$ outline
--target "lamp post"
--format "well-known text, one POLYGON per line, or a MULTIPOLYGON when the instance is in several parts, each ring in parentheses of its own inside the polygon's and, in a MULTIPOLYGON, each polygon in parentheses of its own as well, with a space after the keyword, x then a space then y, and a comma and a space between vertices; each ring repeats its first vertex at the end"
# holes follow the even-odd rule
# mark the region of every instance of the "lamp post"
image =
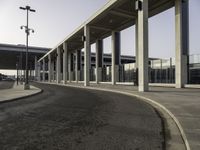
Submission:
POLYGON ((23 52, 24 52, 27 50, 25 49, 26 47, 27 46, 20 44, 17 45, 19 46, 23 49, 20 51, 19 62, 19 68, 18 66, 19 70, 19 75, 20 79, 19 77, 20 84, 23 84, 23 76, 22 78, 23 72, 22 74, 23 68, 23 52))
POLYGON ((19 64, 20 70, 20 84, 23 84, 22 77, 22 72, 23 68, 22 65, 23 55, 21 50, 20 54, 20 58, 19 62, 20 66, 19 64))
POLYGON ((27 7, 19 7, 20 9, 28 11, 27 12, 27 25, 25 26, 21 26, 21 29, 25 28, 23 29, 25 29, 26 37, 26 66, 25 70, 26 68, 26 73, 25 82, 24 89, 26 90, 30 89, 28 78, 28 37, 30 33, 31 30, 33 34, 34 32, 34 30, 29 28, 28 23, 29 19, 28 14, 29 16, 29 11, 34 12, 36 11, 33 9, 32 10, 30 6, 25 6, 27 7))
POLYGON ((17 56, 16 64, 17 76, 16 81, 17 79, 17 86, 19 82, 19 76, 20 62, 20 55, 17 56))

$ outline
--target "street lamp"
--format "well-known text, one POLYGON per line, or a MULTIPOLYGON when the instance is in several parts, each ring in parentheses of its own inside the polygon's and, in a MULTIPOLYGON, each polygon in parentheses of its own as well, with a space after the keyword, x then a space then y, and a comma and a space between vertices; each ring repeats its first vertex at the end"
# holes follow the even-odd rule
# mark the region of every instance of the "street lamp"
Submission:
POLYGON ((28 17, 29 11, 34 12, 35 12, 35 10, 30 8, 30 6, 25 6, 27 7, 19 7, 20 9, 28 11, 27 12, 27 25, 26 26, 22 26, 19 28, 23 29, 24 28, 25 29, 26 37, 26 73, 25 82, 24 89, 26 90, 30 89, 28 78, 28 37, 30 33, 31 30, 33 34, 34 32, 34 30, 29 28, 28 24, 29 18, 28 17))

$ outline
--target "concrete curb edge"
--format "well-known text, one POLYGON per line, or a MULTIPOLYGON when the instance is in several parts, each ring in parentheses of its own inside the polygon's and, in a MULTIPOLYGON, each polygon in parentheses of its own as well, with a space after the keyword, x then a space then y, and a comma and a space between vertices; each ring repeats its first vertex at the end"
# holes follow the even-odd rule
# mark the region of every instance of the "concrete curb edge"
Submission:
POLYGON ((34 96, 43 92, 43 90, 41 89, 36 93, 34 93, 32 94, 19 97, 10 99, 8 100, 0 101, 0 104, 8 103, 11 102, 16 101, 21 99, 26 98, 33 96, 34 96))

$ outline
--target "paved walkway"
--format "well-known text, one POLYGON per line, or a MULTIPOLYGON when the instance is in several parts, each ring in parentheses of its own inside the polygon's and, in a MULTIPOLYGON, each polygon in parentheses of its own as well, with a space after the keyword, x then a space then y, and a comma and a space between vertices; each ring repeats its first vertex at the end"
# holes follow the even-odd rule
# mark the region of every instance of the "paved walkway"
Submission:
MULTIPOLYGON (((136 95, 140 97, 140 96, 145 98, 150 99, 162 105, 170 111, 176 118, 179 122, 182 127, 182 128, 185 133, 190 146, 191 150, 199 150, 200 148, 200 89, 188 89, 190 88, 184 89, 169 88, 157 87, 150 87, 150 91, 149 92, 145 92, 143 93, 137 92, 137 87, 124 85, 117 85, 113 86, 108 84, 91 84, 90 87, 119 91, 120 92, 124 92, 136 95)), ((83 87, 82 83, 77 84, 75 83, 68 83, 68 85, 75 86, 79 86, 83 87)))
POLYGON ((13 88, 6 89, 0 90, 0 103, 3 103, 8 101, 12 101, 17 99, 22 98, 29 96, 34 95, 41 92, 41 89, 37 88, 33 86, 30 86, 30 90, 24 90, 24 86, 20 84, 18 85, 16 85, 16 81, 13 86, 13 88))
POLYGON ((200 89, 180 89, 172 88, 154 87, 150 87, 150 92, 145 92, 143 93, 137 92, 137 88, 132 86, 128 86, 118 85, 114 86, 114 87, 110 85, 95 85, 95 84, 91 86, 97 86, 100 88, 106 88, 110 89, 111 87, 115 89, 116 90, 123 91, 151 99, 161 104, 166 107, 169 111, 171 111, 174 116, 178 119, 184 131, 189 142, 189 144, 192 150, 199 150, 200 148, 200 89))

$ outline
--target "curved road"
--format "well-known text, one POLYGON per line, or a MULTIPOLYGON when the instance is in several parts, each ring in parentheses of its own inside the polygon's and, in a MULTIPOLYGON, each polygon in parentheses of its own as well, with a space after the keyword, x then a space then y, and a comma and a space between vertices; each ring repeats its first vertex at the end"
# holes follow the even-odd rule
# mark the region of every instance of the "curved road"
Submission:
POLYGON ((3 150, 82 150, 144 150, 149 149, 156 150, 160 150, 164 149, 163 146, 162 122, 155 110, 149 105, 143 102, 128 96, 106 92, 98 91, 90 91, 85 89, 81 89, 43 84, 35 84, 37 87, 41 88, 45 91, 38 95, 31 97, 8 103, 0 104, 0 149, 3 150))

